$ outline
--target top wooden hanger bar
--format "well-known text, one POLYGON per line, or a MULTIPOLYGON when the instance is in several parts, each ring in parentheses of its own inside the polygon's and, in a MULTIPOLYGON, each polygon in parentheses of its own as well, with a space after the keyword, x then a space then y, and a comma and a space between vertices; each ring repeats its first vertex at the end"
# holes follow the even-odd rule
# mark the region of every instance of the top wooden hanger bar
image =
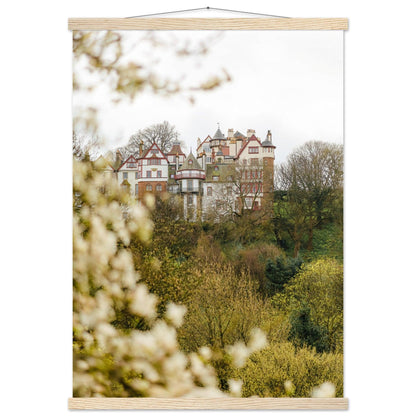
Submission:
POLYGON ((69 18, 68 23, 69 30, 348 30, 348 18, 69 18))

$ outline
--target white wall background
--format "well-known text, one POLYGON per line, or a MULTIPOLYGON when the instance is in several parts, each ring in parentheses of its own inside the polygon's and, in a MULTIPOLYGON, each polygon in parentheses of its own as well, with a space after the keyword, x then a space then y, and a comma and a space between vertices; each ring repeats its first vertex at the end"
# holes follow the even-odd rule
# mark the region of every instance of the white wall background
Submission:
MULTIPOLYGON (((2 413, 10 415, 40 413, 46 416, 67 414, 67 399, 71 394, 71 69, 71 35, 66 29, 68 17, 122 17, 175 9, 183 9, 207 6, 207 2, 186 0, 149 2, 96 0, 46 1, 48 0, 4 2, 1 7, 1 55, 0 76, 2 173, 1 178, 1 309, 2 325, 0 339, 2 413)), ((350 29, 345 35, 346 53, 346 130, 346 221, 345 292, 346 305, 345 396, 350 398, 350 415, 411 414, 415 366, 413 334, 414 330, 415 253, 414 177, 416 69, 414 49, 414 15, 407 0, 399 0, 392 4, 371 0, 315 0, 274 1, 222 0, 208 5, 296 17, 349 17, 350 29)), ((303 412, 282 412, 292 416, 303 412)), ((314 412, 327 415, 335 412, 314 412)), ((143 414, 162 414, 148 411, 143 414)))

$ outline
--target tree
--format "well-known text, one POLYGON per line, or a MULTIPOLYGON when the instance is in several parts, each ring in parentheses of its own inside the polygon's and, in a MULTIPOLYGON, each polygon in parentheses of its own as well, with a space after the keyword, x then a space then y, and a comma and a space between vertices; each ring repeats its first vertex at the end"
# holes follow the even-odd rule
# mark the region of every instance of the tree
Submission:
POLYGON ((332 351, 342 351, 343 337, 343 268, 341 264, 335 260, 322 258, 304 266, 291 281, 287 284, 282 292, 276 294, 273 298, 273 303, 281 310, 292 316, 292 326, 297 322, 303 321, 306 324, 310 316, 310 322, 314 325, 321 328, 321 333, 327 337, 327 342, 328 348, 332 351), (306 311, 306 307, 311 312, 306 311))
POLYGON ((299 270, 303 262, 298 258, 286 258, 283 256, 277 256, 274 260, 268 259, 266 265, 265 272, 265 276, 267 280, 266 287, 269 295, 273 295, 277 292, 281 292, 284 288, 287 283, 294 277, 299 270))
POLYGON ((139 130, 131 136, 126 148, 132 154, 138 153, 142 142, 144 149, 148 149, 154 142, 159 146, 163 153, 167 153, 171 148, 174 142, 178 140, 179 136, 175 126, 170 124, 167 120, 162 123, 154 124, 142 130, 139 130))
POLYGON ((78 160, 93 159, 98 155, 98 151, 100 144, 98 137, 93 137, 89 138, 78 134, 74 131, 73 133, 72 148, 73 157, 78 160))
POLYGON ((229 165, 221 165, 221 171, 220 180, 212 184, 212 191, 214 198, 212 206, 208 207, 206 218, 220 224, 222 227, 227 222, 231 223, 233 239, 244 244, 258 240, 270 240, 270 229, 271 211, 270 206, 265 202, 268 200, 263 188, 264 180, 263 174, 264 170, 262 165, 248 165, 238 161, 229 165))
POLYGON ((249 339, 250 330, 265 322, 265 318, 270 312, 266 303, 257 292, 255 285, 244 272, 237 275, 231 266, 212 263, 200 264, 193 272, 200 277, 200 283, 193 293, 188 305, 189 311, 179 337, 186 339, 186 347, 195 350, 204 345, 208 345, 216 349, 222 349, 228 344, 241 340, 245 342, 249 339))
POLYGON ((314 347, 318 353, 328 352, 329 348, 327 336, 327 330, 315 323, 311 319, 311 312, 309 307, 307 304, 303 304, 300 308, 291 312, 290 317, 290 322, 291 328, 289 334, 289 340, 293 342, 297 346, 307 346, 314 347))
POLYGON ((286 162, 280 165, 277 170, 277 188, 286 192, 285 197, 278 199, 277 219, 281 221, 280 225, 291 234, 295 242, 295 256, 298 253, 301 241, 305 233, 307 238, 307 249, 312 251, 313 229, 320 228, 324 224, 331 221, 342 222, 343 186, 343 145, 316 141, 309 141, 290 154, 286 162))

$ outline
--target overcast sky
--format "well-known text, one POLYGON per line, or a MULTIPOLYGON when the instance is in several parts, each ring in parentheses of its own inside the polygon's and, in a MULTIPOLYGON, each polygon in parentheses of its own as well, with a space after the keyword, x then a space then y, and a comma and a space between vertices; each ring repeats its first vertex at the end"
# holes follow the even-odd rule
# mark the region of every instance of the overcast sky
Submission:
MULTIPOLYGON (((136 49, 132 46, 124 59, 137 59, 154 64, 160 74, 178 78, 184 77, 183 85, 192 85, 213 75, 220 74, 224 67, 233 80, 212 91, 196 94, 194 105, 180 95, 168 98, 153 95, 149 92, 142 93, 132 102, 126 100, 117 105, 113 105, 106 91, 96 91, 93 98, 74 94, 74 107, 89 100, 98 108, 100 131, 106 137, 109 148, 124 145, 133 133, 152 124, 167 121, 176 126, 187 151, 196 149, 196 140, 214 134, 219 123, 224 135, 230 127, 245 134, 247 129, 253 129, 263 141, 268 129, 272 131, 273 142, 276 146, 276 161, 281 162, 296 147, 309 140, 320 140, 343 143, 343 31, 294 31, 255 31, 199 32, 181 31, 157 34, 180 46, 191 39, 191 43, 209 38, 209 52, 203 56, 182 58, 169 54, 166 48, 136 49)), ((127 31, 122 33, 129 43, 144 34, 137 31, 127 31)))

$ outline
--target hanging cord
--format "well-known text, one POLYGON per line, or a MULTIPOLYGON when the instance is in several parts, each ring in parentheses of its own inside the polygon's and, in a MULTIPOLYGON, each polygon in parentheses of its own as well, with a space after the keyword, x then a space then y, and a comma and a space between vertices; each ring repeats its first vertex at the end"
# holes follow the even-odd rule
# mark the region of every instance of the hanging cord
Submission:
POLYGON ((154 16, 162 15, 179 13, 186 12, 191 12, 195 11, 208 10, 208 11, 212 10, 216 11, 233 12, 253 15, 270 17, 279 18, 290 18, 286 16, 282 16, 260 13, 252 12, 236 10, 211 7, 207 6, 207 7, 180 10, 163 12, 156 13, 143 15, 134 16, 130 16, 126 18, 138 18, 154 16))

